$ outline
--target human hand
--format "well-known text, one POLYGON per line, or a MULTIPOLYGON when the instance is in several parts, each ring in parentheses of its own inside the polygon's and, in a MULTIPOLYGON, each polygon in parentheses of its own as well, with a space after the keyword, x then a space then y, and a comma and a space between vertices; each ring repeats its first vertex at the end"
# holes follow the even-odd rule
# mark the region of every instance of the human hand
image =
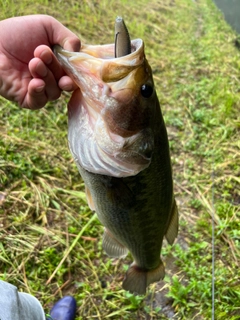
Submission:
POLYGON ((57 44, 61 45, 64 49, 71 51, 80 51, 80 41, 77 36, 52 17, 45 15, 31 15, 29 16, 15 17, 0 21, 0 95, 11 101, 17 102, 21 107, 33 109, 38 109, 42 107, 49 101, 55 100, 59 98, 62 90, 70 91, 74 90, 76 86, 71 79, 67 76, 58 62, 51 49, 53 45, 57 44))

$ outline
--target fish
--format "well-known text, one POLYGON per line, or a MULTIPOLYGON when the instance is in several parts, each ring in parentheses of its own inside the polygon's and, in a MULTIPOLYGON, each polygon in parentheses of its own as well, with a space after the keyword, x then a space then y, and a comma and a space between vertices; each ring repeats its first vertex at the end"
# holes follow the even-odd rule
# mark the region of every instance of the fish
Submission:
POLYGON ((152 71, 145 55, 143 39, 137 39, 131 40, 125 24, 122 18, 118 17, 115 24, 115 43, 100 45, 82 44, 80 52, 69 52, 57 45, 53 48, 55 55, 66 73, 71 77, 78 87, 74 92, 68 104, 68 135, 69 147, 81 176, 85 183, 86 196, 90 209, 97 213, 98 218, 104 227, 102 242, 103 249, 112 258, 125 258, 129 251, 134 259, 127 272, 122 284, 123 289, 135 294, 144 295, 149 285, 164 278, 165 274, 165 268, 161 256, 161 252, 164 236, 169 244, 173 244, 178 232, 178 211, 173 190, 173 183, 171 162, 167 132, 153 80, 152 71))

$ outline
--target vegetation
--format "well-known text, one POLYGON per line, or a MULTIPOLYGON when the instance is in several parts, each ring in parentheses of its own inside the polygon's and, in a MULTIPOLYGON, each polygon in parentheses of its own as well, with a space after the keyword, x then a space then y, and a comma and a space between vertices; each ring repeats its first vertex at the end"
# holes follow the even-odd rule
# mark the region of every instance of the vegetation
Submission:
POLYGON ((240 319, 240 209, 240 165, 239 134, 240 118, 239 74, 240 66, 239 52, 234 45, 236 35, 225 22, 211 0, 200 0, 196 1, 182 0, 125 1, 57 0, 22 1, 2 0, 0 6, 0 20, 12 16, 40 13, 53 15, 78 35, 83 42, 92 44, 113 42, 115 16, 123 15, 132 39, 139 37, 145 40, 146 54, 152 67, 157 91, 164 115, 169 135, 176 195, 180 214, 180 227, 178 240, 173 247, 164 245, 163 252, 167 275, 164 281, 150 286, 146 296, 135 296, 124 291, 121 287, 123 276, 131 260, 130 256, 124 260, 110 260, 102 250, 101 243, 102 227, 87 205, 84 190, 84 185, 68 150, 66 105, 69 98, 68 93, 42 110, 34 111, 24 110, 1 98, 0 105, 0 278, 14 284, 21 290, 35 295, 42 303, 47 313, 57 299, 67 294, 75 295, 78 305, 78 319, 211 319, 213 304, 215 319, 240 319), (214 298, 212 294, 212 260, 215 256, 214 298), (214 250, 211 244, 214 233, 214 250), (215 230, 212 235, 212 222, 215 230))

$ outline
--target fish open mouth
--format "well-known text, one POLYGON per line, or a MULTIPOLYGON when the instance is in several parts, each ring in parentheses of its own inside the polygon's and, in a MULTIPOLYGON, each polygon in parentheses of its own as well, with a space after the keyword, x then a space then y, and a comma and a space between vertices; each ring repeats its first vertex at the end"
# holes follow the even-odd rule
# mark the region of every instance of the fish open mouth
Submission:
POLYGON ((55 46, 54 53, 68 75, 75 81, 79 88, 74 93, 68 105, 69 126, 68 137, 70 149, 77 163, 86 170, 95 173, 119 177, 123 177, 135 175, 149 166, 151 162, 152 153, 154 148, 154 135, 151 125, 150 115, 154 106, 155 93, 148 99, 141 95, 141 88, 145 83, 153 87, 152 73, 144 55, 144 42, 140 39, 135 39, 130 42, 131 53, 116 58, 115 44, 101 45, 82 45, 81 52, 71 52, 64 50, 59 46, 55 46))

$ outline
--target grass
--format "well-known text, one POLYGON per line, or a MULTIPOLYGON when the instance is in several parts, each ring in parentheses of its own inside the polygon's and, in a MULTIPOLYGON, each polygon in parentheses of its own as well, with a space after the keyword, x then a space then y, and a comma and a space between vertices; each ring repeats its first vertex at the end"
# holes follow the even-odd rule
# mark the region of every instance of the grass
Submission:
POLYGON ((214 224, 215 289, 214 294, 215 319, 240 319, 240 232, 239 189, 240 165, 239 132, 240 122, 239 73, 240 65, 239 52, 233 45, 236 35, 225 22, 210 0, 142 1, 135 2, 123 1, 56 1, 40 0, 37 4, 33 1, 17 1, 7 0, 0 3, 0 19, 16 15, 39 13, 51 14, 80 36, 83 42, 95 44, 113 42, 113 26, 115 17, 120 14, 124 17, 132 38, 141 37, 145 42, 147 56, 153 70, 155 82, 168 130, 171 150, 176 196, 180 213, 180 228, 178 241, 172 248, 166 245, 163 252, 167 275, 163 282, 152 285, 145 296, 135 296, 121 290, 122 278, 132 258, 127 258, 123 261, 109 259, 101 249, 102 227, 87 205, 83 184, 67 148, 67 128, 66 105, 70 95, 64 94, 62 98, 39 111, 22 110, 2 98, 0 102, 1 115, 0 122, 0 278, 14 284, 21 290, 35 295, 42 303, 47 313, 57 299, 67 294, 74 294, 78 303, 78 319, 210 319, 212 314, 212 220, 214 224))

